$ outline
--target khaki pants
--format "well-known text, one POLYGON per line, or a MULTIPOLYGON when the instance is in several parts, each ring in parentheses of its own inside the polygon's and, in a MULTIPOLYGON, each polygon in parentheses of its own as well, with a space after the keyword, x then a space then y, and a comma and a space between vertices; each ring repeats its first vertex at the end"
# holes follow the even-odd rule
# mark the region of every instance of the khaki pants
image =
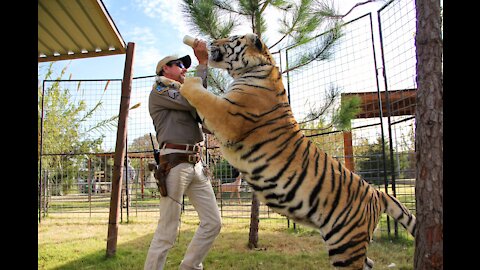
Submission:
POLYGON ((128 183, 128 197, 127 195, 127 191, 126 186, 127 185, 123 184, 122 191, 122 201, 123 207, 126 207, 128 200, 128 206, 131 206, 132 204, 131 197, 132 199, 132 187, 133 183, 128 183))
POLYGON ((144 267, 145 270, 163 270, 168 251, 173 246, 178 233, 178 227, 180 222, 181 206, 182 198, 184 193, 188 196, 199 216, 200 220, 200 224, 187 249, 179 269, 203 269, 202 263, 219 232, 221 228, 221 219, 215 196, 210 182, 203 173, 203 167, 200 161, 195 165, 188 163, 182 163, 171 169, 166 181, 167 183, 168 197, 162 197, 159 204, 160 212, 160 216, 158 224, 149 248, 144 267))

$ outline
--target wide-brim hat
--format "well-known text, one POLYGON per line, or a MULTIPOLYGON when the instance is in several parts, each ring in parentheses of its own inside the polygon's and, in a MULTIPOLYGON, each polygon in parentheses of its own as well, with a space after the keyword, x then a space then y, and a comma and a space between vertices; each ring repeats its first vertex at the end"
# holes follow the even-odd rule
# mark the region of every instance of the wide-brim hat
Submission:
POLYGON ((169 62, 178 60, 182 62, 185 68, 189 68, 191 65, 191 59, 189 55, 184 56, 180 58, 176 55, 170 55, 172 56, 167 56, 160 60, 157 65, 156 69, 156 73, 158 76, 164 65, 165 66, 169 62))

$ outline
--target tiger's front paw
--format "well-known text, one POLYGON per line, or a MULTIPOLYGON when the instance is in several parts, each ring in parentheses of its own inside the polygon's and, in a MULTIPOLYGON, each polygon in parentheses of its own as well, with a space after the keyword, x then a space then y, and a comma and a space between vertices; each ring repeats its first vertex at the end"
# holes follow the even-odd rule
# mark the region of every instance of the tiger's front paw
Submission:
POLYGON ((199 77, 186 77, 180 89, 180 92, 184 97, 188 98, 189 95, 192 95, 192 93, 203 88, 202 81, 203 80, 199 77))
POLYGON ((156 76, 156 82, 160 84, 163 84, 164 86, 171 87, 175 89, 180 89, 181 85, 180 83, 174 80, 167 78, 163 76, 156 76))
POLYGON ((171 80, 173 81, 170 82, 170 86, 176 89, 180 89, 181 85, 179 82, 171 80))

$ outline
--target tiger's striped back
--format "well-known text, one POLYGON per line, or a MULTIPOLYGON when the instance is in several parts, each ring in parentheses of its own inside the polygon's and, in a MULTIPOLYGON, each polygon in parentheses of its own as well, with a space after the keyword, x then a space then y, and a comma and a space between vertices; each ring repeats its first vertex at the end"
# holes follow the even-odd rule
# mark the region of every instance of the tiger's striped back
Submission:
POLYGON ((276 212, 319 230, 327 246, 332 264, 339 269, 371 269, 374 263, 366 257, 367 246, 379 221, 380 215, 385 212, 397 220, 413 234, 415 229, 415 218, 398 200, 376 189, 319 148, 303 134, 292 113, 279 70, 265 45, 253 34, 237 36, 211 42, 209 52, 209 66, 226 69, 234 79, 225 96, 216 96, 206 91, 201 85, 201 81, 193 78, 187 78, 180 91, 197 110, 204 123, 215 135, 221 144, 220 148, 225 158, 244 175, 245 179, 257 194, 258 198, 276 212))

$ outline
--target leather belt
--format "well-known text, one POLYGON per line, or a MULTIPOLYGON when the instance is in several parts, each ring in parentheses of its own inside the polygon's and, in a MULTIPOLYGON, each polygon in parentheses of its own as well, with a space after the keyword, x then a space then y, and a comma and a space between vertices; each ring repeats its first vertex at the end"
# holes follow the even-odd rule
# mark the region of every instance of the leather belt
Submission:
POLYGON ((189 151, 195 152, 199 152, 200 148, 200 146, 199 145, 181 144, 165 143, 164 145, 163 143, 163 148, 173 149, 189 151))
POLYGON ((170 153, 172 154, 161 155, 160 158, 160 163, 166 162, 170 163, 170 165, 172 168, 181 163, 189 163, 194 164, 198 163, 201 159, 200 160, 200 155, 197 153, 193 154, 177 153, 170 153))

